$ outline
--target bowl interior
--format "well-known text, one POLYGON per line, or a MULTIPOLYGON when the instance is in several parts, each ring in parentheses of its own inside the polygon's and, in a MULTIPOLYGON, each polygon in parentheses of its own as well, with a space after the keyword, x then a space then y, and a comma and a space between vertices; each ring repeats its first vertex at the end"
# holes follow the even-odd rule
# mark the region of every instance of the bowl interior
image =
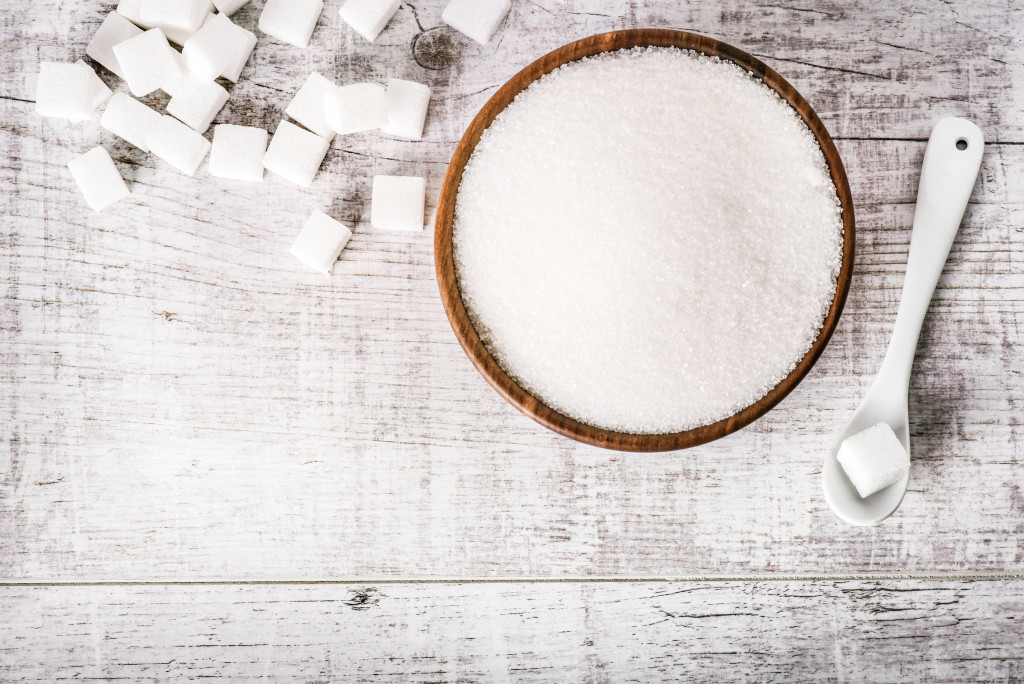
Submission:
POLYGON ((660 451, 681 449, 709 442, 736 431, 763 415, 785 397, 809 371, 823 351, 837 324, 849 289, 854 257, 854 226, 853 203, 847 178, 840 157, 828 132, 806 100, 776 72, 749 54, 713 39, 696 34, 666 29, 634 29, 601 34, 570 43, 538 59, 513 77, 491 97, 471 123, 456 149, 444 180, 435 221, 435 267, 442 301, 457 339, 478 370, 497 391, 522 412, 551 430, 587 444, 624 451, 660 451), (763 81, 791 105, 816 137, 826 161, 842 207, 843 235, 843 256, 835 294, 821 330, 808 351, 792 371, 761 399, 731 416, 711 424, 680 432, 659 434, 632 434, 601 429, 570 418, 548 407, 523 389, 504 371, 487 350, 473 326, 463 303, 455 272, 452 240, 456 200, 464 169, 482 134, 497 116, 519 93, 544 75, 569 62, 600 53, 639 46, 674 47, 692 50, 733 62, 763 81))

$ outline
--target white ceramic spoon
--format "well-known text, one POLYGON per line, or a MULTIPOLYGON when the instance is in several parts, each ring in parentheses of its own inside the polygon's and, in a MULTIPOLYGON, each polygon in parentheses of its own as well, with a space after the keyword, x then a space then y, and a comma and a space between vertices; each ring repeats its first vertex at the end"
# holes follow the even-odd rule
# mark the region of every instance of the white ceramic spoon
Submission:
POLYGON ((889 424, 909 455, 908 395, 909 379, 923 320, 957 232, 980 167, 984 143, 982 131, 972 122, 959 118, 942 118, 932 130, 924 156, 903 291, 890 343, 878 374, 871 388, 825 458, 822 475, 824 494, 829 505, 840 518, 855 525, 874 525, 891 515, 902 502, 909 482, 906 478, 866 498, 861 498, 836 459, 838 448, 846 438, 880 422, 889 424))

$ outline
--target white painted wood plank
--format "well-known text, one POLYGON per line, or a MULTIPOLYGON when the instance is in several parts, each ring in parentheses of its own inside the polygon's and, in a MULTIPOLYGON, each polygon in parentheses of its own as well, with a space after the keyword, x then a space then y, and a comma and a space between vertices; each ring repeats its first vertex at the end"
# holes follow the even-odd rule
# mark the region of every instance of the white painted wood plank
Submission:
MULTIPOLYGON (((31 101, 37 63, 83 47, 111 4, 49 2, 15 6, 5 14, 0 54, 0 205, 5 210, 0 251, 0 576, 49 578, 443 576, 1003 570, 1024 568, 1021 415, 1024 387, 1017 348, 1024 319, 1024 126, 1021 9, 1009 2, 880 5, 818 2, 795 8, 725 3, 518 2, 496 41, 480 48, 438 26, 443 2, 405 7, 372 47, 344 30, 330 1, 309 51, 299 51, 263 38, 218 121, 275 127, 292 93, 312 68, 343 82, 397 76, 430 83, 435 92, 425 140, 414 144, 363 134, 339 139, 311 190, 300 190, 270 177, 259 186, 182 176, 93 126, 68 127, 34 116, 31 101), (425 174, 432 203, 459 133, 495 87, 529 61, 573 38, 627 26, 671 26, 704 32, 761 55, 804 92, 837 137, 857 203, 859 261, 846 313, 831 345, 812 374, 776 411, 736 436, 689 452, 643 456, 603 453, 545 433, 500 400, 478 376, 453 340, 435 291, 430 234, 408 237, 373 232, 367 225, 369 179, 375 172, 425 174), (900 514, 878 529, 850 529, 832 518, 818 492, 821 455, 858 401, 882 356, 899 294, 924 138, 935 117, 968 114, 982 125, 989 140, 981 177, 923 335, 911 399, 915 462, 911 490, 900 514), (69 157, 97 143, 107 144, 131 184, 133 199, 100 216, 85 209, 63 166, 69 157), (286 247, 315 207, 357 227, 330 283, 291 260, 286 247)), ((261 3, 256 0, 237 15, 243 26, 254 27, 261 3)))
POLYGON ((1024 582, 943 582, 791 582, 735 583, 313 586, 27 587, 0 589, 6 619, 0 622, 0 679, 26 681, 121 679, 140 683, 211 677, 234 681, 552 682, 801 681, 888 682, 1018 681, 1024 674, 1020 645, 1024 634, 1024 582))

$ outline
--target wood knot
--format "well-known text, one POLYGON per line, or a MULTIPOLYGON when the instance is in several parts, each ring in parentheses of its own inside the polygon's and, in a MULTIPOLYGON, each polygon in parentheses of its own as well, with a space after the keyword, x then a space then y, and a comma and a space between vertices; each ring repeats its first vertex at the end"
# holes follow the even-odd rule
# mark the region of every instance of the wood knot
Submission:
POLYGON ((418 34, 414 40, 412 46, 413 56, 418 65, 426 69, 438 71, 448 69, 456 63, 461 55, 462 48, 461 44, 450 27, 444 26, 438 26, 418 34))

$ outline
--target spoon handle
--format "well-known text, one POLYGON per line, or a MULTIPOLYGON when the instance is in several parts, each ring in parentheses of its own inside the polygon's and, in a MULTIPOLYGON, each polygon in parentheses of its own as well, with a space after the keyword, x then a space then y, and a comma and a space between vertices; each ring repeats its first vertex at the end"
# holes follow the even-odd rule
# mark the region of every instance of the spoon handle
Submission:
POLYGON ((921 328, 932 297, 960 224, 980 168, 984 143, 983 133, 974 123, 962 118, 951 117, 940 119, 932 130, 924 156, 904 284, 894 329, 879 376, 904 388, 907 386, 921 328))

